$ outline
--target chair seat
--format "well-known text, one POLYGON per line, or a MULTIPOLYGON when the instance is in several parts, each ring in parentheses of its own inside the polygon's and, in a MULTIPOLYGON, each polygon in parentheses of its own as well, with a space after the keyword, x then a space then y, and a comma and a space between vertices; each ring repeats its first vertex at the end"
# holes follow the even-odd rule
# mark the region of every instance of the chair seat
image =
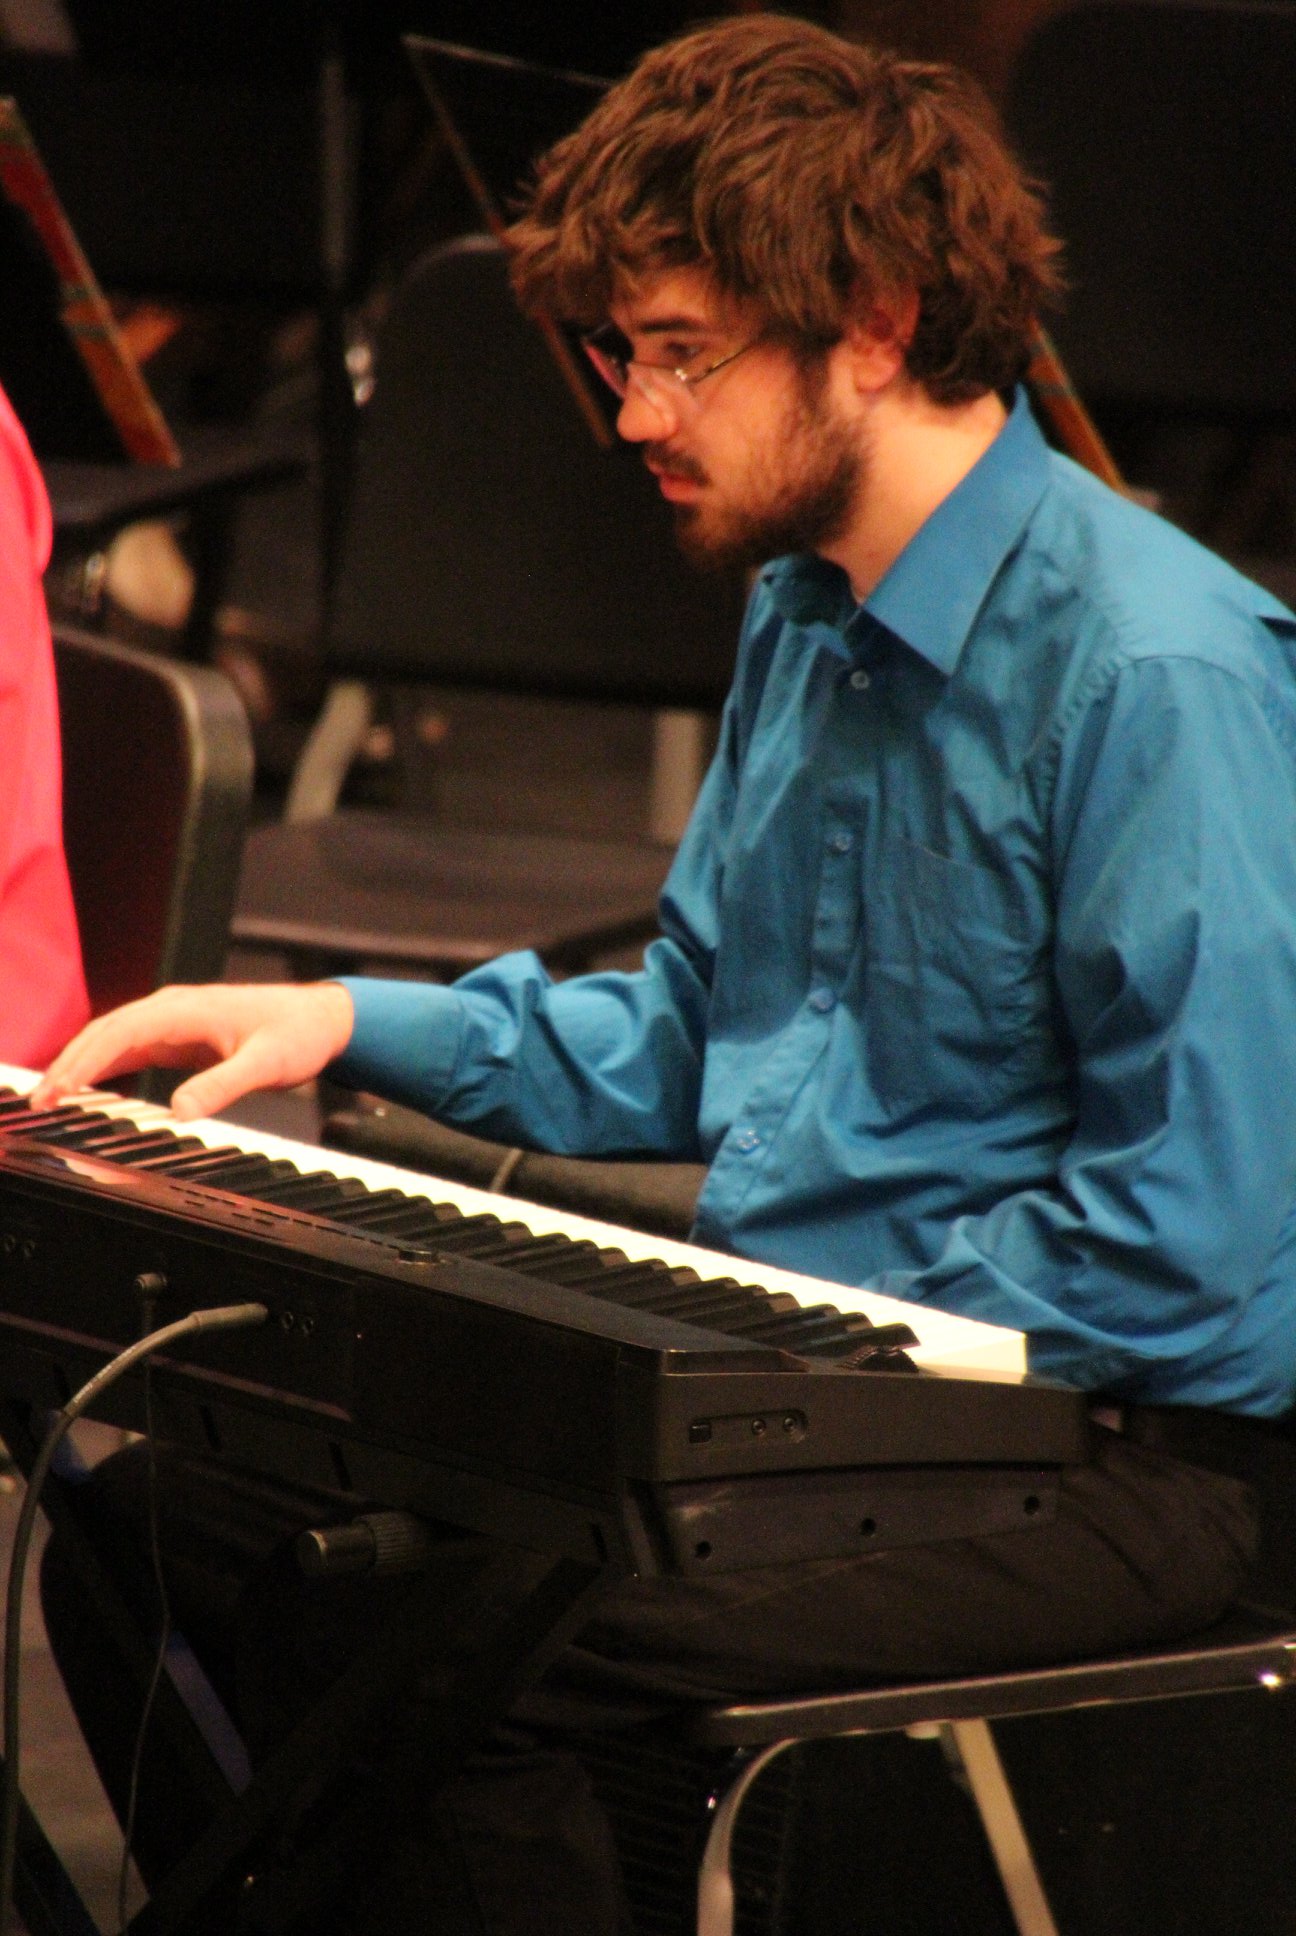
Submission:
POLYGON ((182 463, 175 466, 49 459, 42 464, 57 532, 87 539, 112 532, 135 519, 165 515, 195 503, 304 472, 318 453, 315 435, 295 426, 257 425, 232 430, 209 426, 195 426, 185 434, 182 463))
POLYGON ((593 954, 649 937, 655 930, 656 901, 671 855, 653 843, 509 832, 445 825, 417 816, 358 809, 302 824, 269 824, 254 831, 247 842, 232 935, 240 943, 360 962, 400 961, 425 970, 462 971, 514 948, 531 948, 555 966, 582 966, 593 954))
POLYGON ((684 1726, 687 1739, 705 1746, 754 1746, 780 1740, 892 1731, 932 1723, 1004 1718, 1100 1704, 1289 1685, 1296 1680, 1296 1620, 1289 1609, 1274 1613, 1239 1607, 1207 1630, 1180 1643, 1067 1665, 807 1696, 737 1702, 699 1710, 684 1726))

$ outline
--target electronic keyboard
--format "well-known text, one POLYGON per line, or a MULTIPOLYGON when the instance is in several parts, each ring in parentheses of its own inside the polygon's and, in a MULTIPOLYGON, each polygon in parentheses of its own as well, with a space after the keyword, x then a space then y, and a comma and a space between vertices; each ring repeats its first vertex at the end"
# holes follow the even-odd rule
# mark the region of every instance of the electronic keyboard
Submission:
MULTIPOLYGON (((640 1571, 705 1571, 993 1530, 1050 1513, 1060 1468, 1088 1456, 1084 1395, 1022 1376, 1019 1335, 770 1269, 733 1270, 735 1260, 223 1124, 177 1125, 162 1108, 94 1092, 36 1116, 23 1101, 35 1078, 0 1067, 0 1389, 11 1399, 55 1407, 98 1365, 149 1327, 205 1305, 257 1300, 269 1314, 259 1329, 206 1338, 156 1362, 153 1401, 159 1435, 215 1457, 303 1484, 640 1571)), ((143 1380, 135 1373, 105 1403, 103 1414, 140 1426, 143 1380)))

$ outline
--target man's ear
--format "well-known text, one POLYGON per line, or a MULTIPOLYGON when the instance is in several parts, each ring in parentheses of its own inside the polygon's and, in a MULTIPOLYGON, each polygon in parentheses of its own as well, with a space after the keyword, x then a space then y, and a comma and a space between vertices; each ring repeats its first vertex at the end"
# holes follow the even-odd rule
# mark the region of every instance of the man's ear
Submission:
POLYGON ((918 321, 919 299, 916 290, 877 295, 848 322, 844 337, 856 386, 863 393, 874 393, 886 387, 903 370, 905 358, 918 321))

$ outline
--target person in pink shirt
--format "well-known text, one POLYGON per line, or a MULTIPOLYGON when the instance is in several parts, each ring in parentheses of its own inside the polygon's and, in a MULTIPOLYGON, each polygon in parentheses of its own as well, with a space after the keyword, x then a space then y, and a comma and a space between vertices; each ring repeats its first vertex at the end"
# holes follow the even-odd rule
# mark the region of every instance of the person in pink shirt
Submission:
POLYGON ((41 580, 52 542, 52 520, 46 491, 26 437, 6 397, 0 391, 0 1061, 41 1069, 90 1015, 74 909, 62 841, 59 724, 51 639, 41 580))

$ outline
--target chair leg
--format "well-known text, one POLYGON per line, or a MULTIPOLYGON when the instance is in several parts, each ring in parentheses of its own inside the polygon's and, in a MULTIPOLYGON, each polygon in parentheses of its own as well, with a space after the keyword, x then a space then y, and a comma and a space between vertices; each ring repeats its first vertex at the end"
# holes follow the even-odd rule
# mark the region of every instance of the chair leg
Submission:
POLYGON ((661 709, 654 716, 649 812, 649 838, 667 845, 677 845, 688 821, 704 775, 707 761, 705 716, 699 712, 680 709, 661 709))
POLYGON ((797 1743, 790 1738, 737 1757, 728 1787, 715 1789, 710 1800, 712 1820, 698 1875, 696 1936, 733 1936, 735 1904, 731 1867, 732 1837, 738 1814, 754 1780, 774 1758, 797 1743))
POLYGON ((949 1757, 964 1771, 1020 1936, 1059 1936, 1012 1793, 987 1721, 975 1720, 942 1724, 939 1735, 949 1757))
MULTIPOLYGON (((912 1738, 938 1737, 948 1760, 964 1775, 982 1822, 1019 1936, 1059 1936, 990 1727, 983 1719, 963 1722, 917 1724, 905 1730, 912 1738)), ((795 1738, 780 1740, 754 1752, 739 1754, 727 1786, 718 1785, 711 1798, 712 1821, 698 1873, 696 1936, 733 1936, 735 1906, 731 1867, 732 1838, 738 1815, 752 1784, 773 1759, 796 1744, 795 1738)))
POLYGON ((296 824, 324 817, 334 810, 347 775, 373 719, 373 702, 370 690, 362 681, 342 680, 331 684, 320 714, 296 765, 285 806, 284 820, 296 824))

